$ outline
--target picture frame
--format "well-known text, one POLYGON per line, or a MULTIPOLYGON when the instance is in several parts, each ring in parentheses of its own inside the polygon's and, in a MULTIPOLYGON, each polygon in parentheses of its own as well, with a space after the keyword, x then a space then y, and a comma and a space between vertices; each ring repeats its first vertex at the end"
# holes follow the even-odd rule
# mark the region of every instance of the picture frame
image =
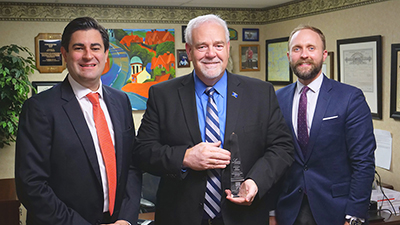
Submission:
POLYGON ((278 38, 274 39, 266 40, 266 81, 267 81, 275 85, 287 85, 292 83, 293 81, 292 73, 287 56, 288 48, 288 43, 289 37, 284 37, 282 38, 278 38))
POLYGON ((228 27, 229 34, 230 40, 238 40, 238 33, 235 29, 228 27))
POLYGON ((337 40, 337 48, 338 56, 337 54, 338 68, 338 81, 360 88, 363 92, 367 102, 371 110, 372 119, 382 119, 382 46, 381 35, 376 35, 374 36, 362 37, 337 40))
POLYGON ((241 61, 240 67, 240 71, 260 71, 260 45, 239 45, 239 49, 240 63, 241 61))
POLYGON ((334 79, 334 52, 328 52, 328 55, 324 62, 322 66, 322 71, 328 78, 333 79, 334 79))
POLYGON ((177 57, 176 56, 177 60, 177 67, 180 68, 185 68, 190 67, 190 62, 187 55, 186 49, 177 49, 177 55, 176 53, 177 57))
POLYGON ((183 25, 181 29, 182 35, 182 43, 186 43, 185 37, 185 33, 187 26, 185 25, 183 25))
POLYGON ((400 83, 400 44, 392 44, 391 47, 391 67, 390 98, 390 118, 399 119, 400 119, 400 89, 399 91, 400 86, 399 81, 400 83))
POLYGON ((259 29, 257 28, 247 29, 249 28, 243 28, 242 31, 242 37, 243 41, 259 41, 259 29))
POLYGON ((66 69, 66 63, 62 56, 61 49, 61 33, 39 33, 35 38, 35 58, 37 70, 41 73, 60 73, 66 69))
POLYGON ((51 88, 56 85, 62 82, 60 81, 34 81, 33 83, 32 81, 32 85, 37 91, 37 93, 34 92, 36 91, 32 91, 32 95, 34 95, 51 88))

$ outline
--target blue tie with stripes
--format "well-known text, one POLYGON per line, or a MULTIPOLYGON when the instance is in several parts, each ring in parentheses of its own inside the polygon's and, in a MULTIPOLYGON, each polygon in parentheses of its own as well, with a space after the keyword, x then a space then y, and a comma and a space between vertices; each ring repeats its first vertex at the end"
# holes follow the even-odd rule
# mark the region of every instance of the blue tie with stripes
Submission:
MULTIPOLYGON (((220 211, 221 187, 220 176, 216 170, 207 170, 207 185, 206 189, 204 209, 207 214, 211 219, 216 217, 220 211)), ((220 141, 220 134, 218 112, 217 107, 213 97, 215 90, 213 87, 207 87, 205 93, 209 96, 207 105, 206 120, 206 125, 205 136, 206 142, 216 142, 220 141)))

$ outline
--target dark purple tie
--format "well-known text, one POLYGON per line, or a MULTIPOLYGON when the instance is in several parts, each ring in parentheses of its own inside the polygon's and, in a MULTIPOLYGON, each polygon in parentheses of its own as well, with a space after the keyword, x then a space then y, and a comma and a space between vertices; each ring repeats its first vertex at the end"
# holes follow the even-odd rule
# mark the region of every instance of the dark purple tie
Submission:
POLYGON ((299 103, 298 111, 297 130, 297 136, 298 142, 304 155, 306 154, 307 146, 309 138, 307 126, 307 95, 306 95, 309 88, 308 86, 304 86, 301 93, 299 103))

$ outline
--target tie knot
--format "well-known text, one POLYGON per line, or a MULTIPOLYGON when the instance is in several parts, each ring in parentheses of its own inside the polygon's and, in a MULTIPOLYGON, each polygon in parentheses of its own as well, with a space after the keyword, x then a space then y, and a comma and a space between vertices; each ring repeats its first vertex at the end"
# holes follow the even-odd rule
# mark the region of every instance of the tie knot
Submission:
POLYGON ((215 88, 211 87, 207 87, 205 91, 205 92, 209 97, 213 96, 213 95, 215 92, 215 88))
POLYGON ((308 86, 304 86, 302 89, 302 94, 306 94, 307 92, 310 88, 308 86))
POLYGON ((98 105, 99 103, 99 95, 96 91, 96 93, 90 93, 86 95, 86 96, 92 104, 93 105, 98 105))

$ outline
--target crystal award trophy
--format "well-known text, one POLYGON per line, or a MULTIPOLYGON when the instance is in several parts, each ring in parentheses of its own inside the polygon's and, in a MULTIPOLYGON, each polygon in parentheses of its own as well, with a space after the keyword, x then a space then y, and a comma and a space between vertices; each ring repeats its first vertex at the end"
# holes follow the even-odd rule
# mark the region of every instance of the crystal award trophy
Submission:
POLYGON ((233 132, 230 137, 230 141, 231 161, 230 167, 231 169, 231 192, 234 198, 235 197, 239 197, 239 193, 241 184, 244 180, 244 177, 241 165, 241 161, 239 149, 238 139, 237 135, 233 132))

